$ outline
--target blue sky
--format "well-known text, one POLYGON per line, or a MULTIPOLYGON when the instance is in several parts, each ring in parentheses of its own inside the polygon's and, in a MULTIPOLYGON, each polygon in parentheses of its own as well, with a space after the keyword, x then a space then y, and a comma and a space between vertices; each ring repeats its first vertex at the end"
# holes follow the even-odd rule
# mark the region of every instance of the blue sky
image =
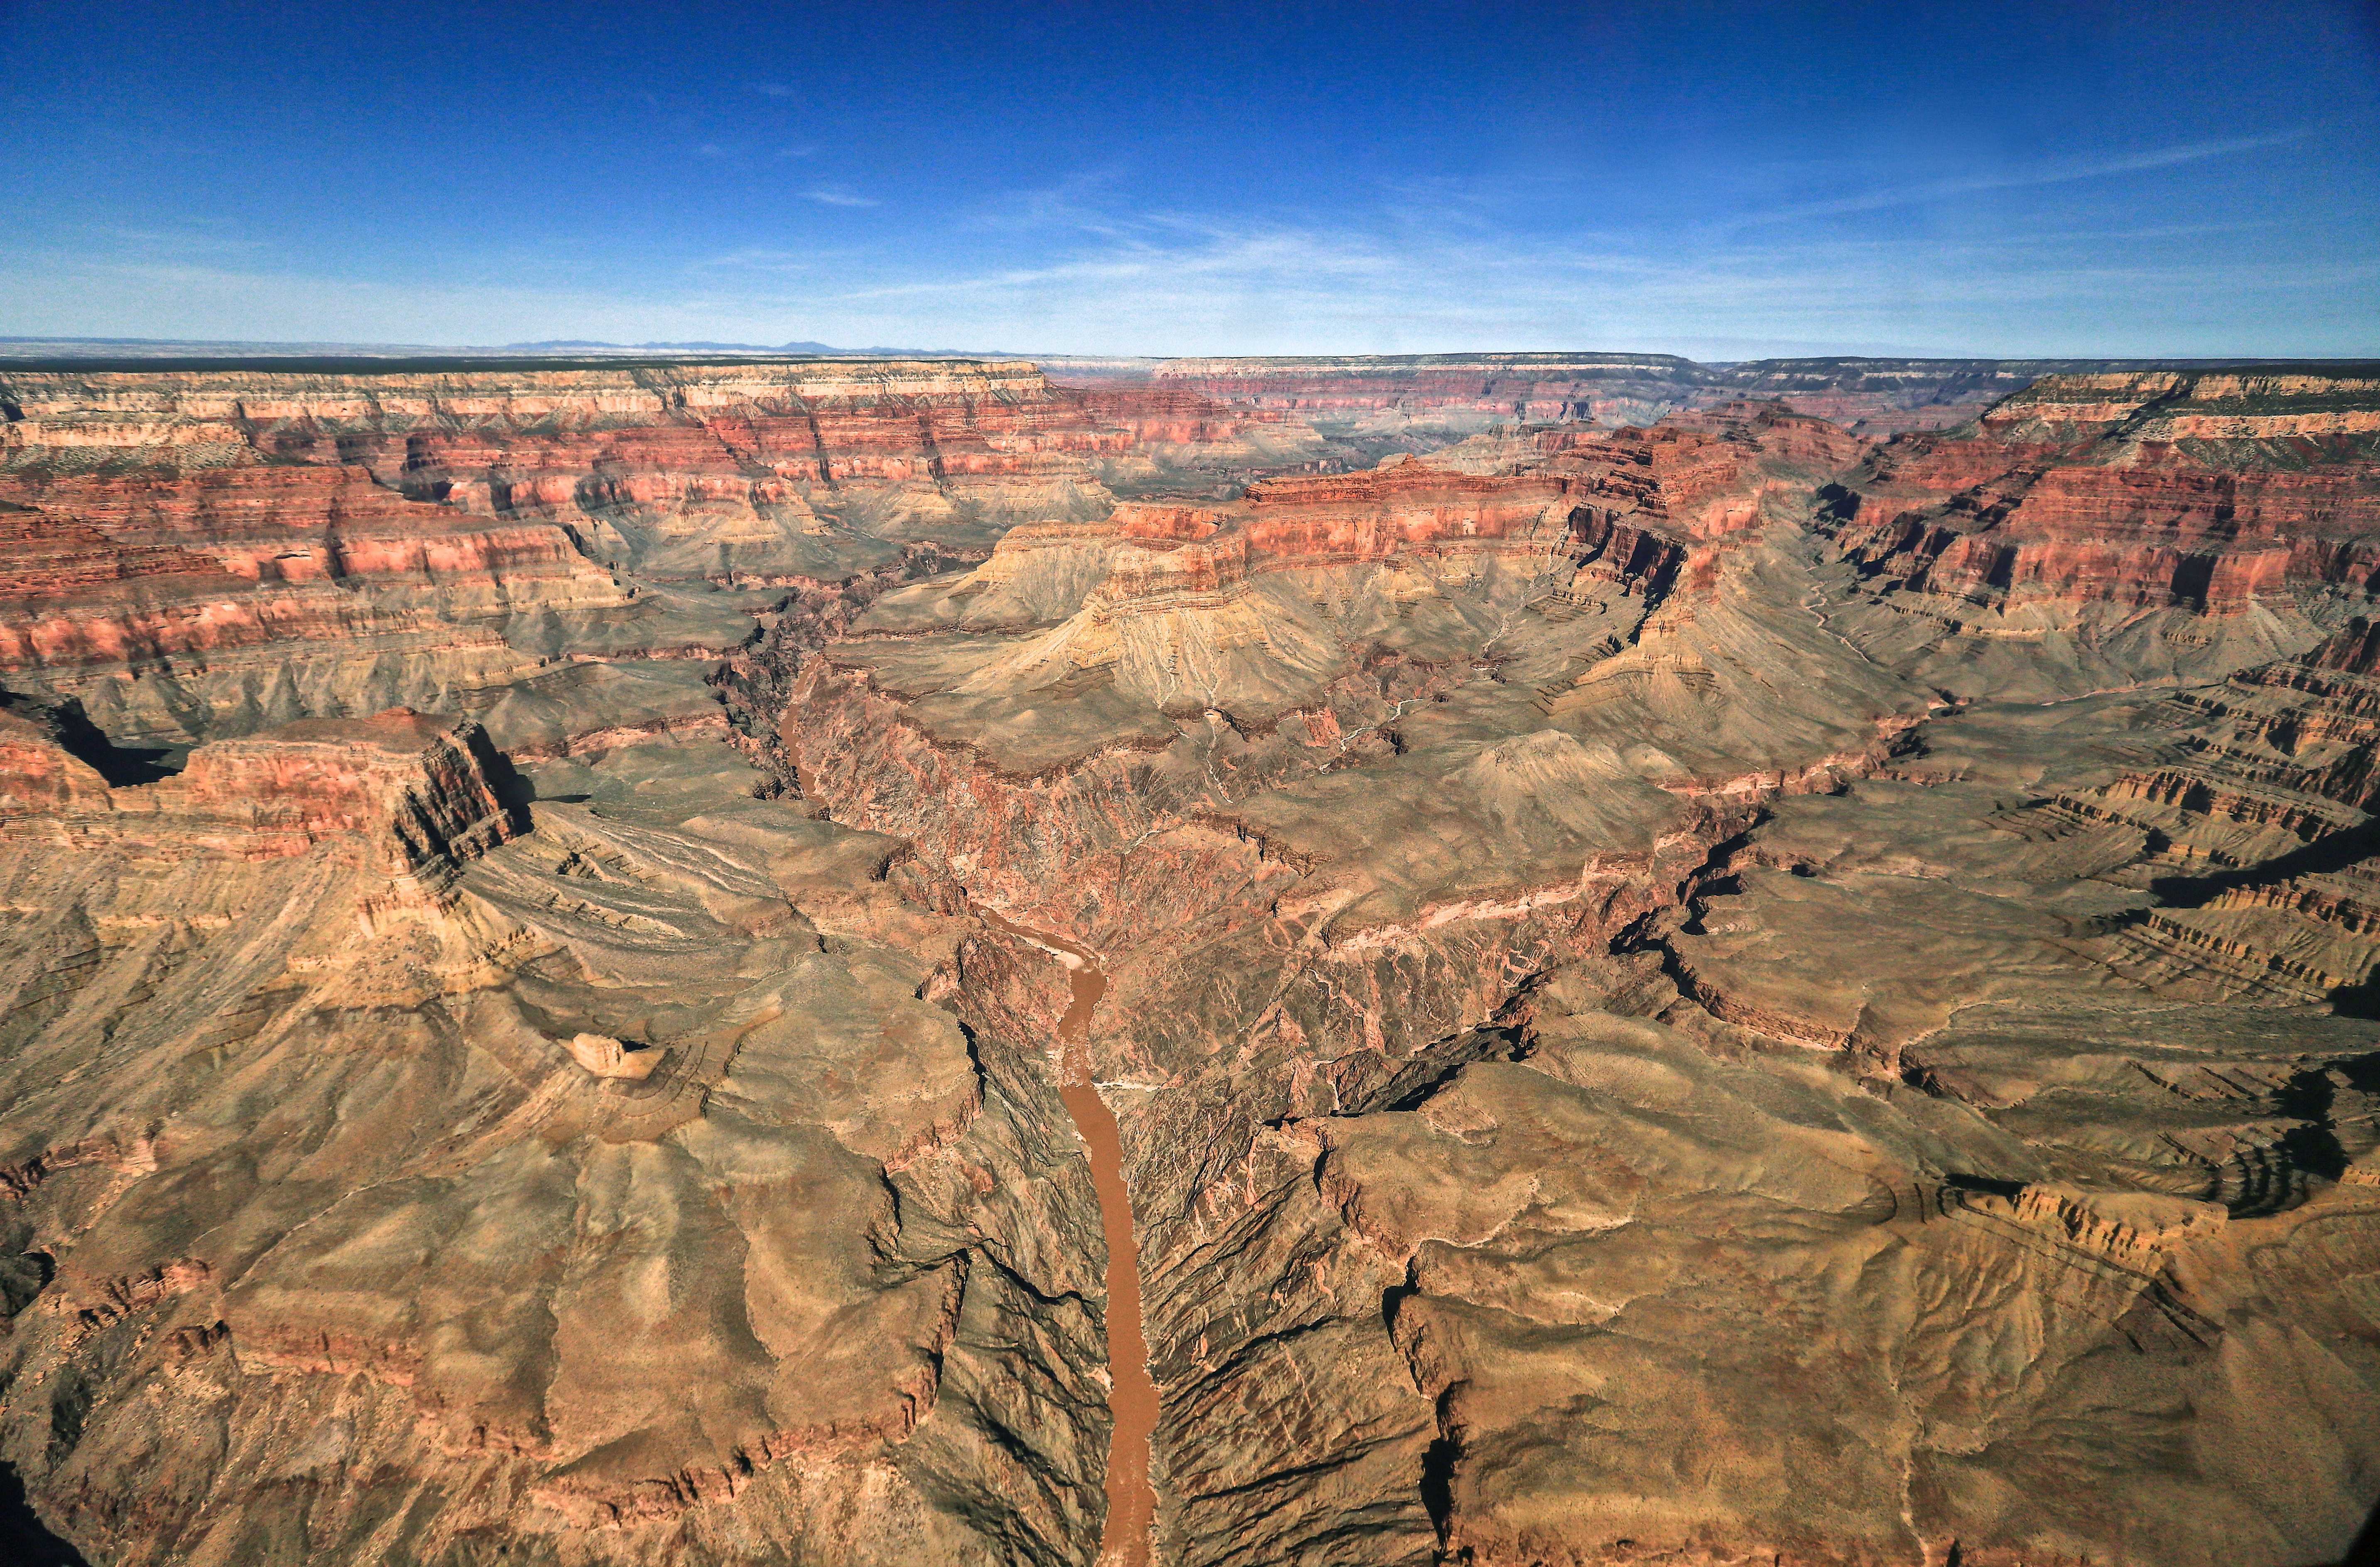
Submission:
POLYGON ((1301 353, 1604 347, 1726 358, 1806 352, 2380 356, 2380 9, 2369 4, 1953 5, 747 6, 0 4, 0 334, 468 344, 548 339, 788 341, 1057 353, 1301 353))

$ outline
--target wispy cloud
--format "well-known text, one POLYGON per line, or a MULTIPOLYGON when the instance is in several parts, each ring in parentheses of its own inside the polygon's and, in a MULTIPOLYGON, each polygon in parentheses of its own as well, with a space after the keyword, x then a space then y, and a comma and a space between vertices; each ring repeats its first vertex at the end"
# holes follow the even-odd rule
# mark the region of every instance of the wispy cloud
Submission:
POLYGON ((1073 171, 1050 184, 996 192, 980 200, 966 220, 973 227, 1020 232, 1069 229, 1109 237, 1121 237, 1127 225, 1110 209, 1113 199, 1123 179, 1124 171, 1116 165, 1073 171))
POLYGON ((2053 160, 2027 166, 1879 188, 1840 198, 1786 206, 1737 218, 1737 225, 1771 224, 1926 204, 1989 191, 2056 185, 2150 172, 2287 145, 2309 136, 2313 128, 2302 126, 2254 136, 2180 144, 2128 154, 2053 160))
MULTIPOLYGON (((86 246, 46 255, 29 246, 0 259, 0 333, 478 343, 562 337, 930 344, 1048 352, 1303 352, 1575 347, 1686 352, 1890 351, 1889 346, 1998 354, 2369 353, 2380 254, 2275 246, 2231 233, 2256 224, 2058 222, 2054 213, 1973 232, 1906 234, 1888 225, 1635 230, 1563 219, 1564 196, 1498 212, 1494 199, 1467 204, 1478 221, 1427 223, 1415 215, 1463 201, 1460 188, 1425 182, 1344 204, 1325 219, 1146 208, 1127 177, 1097 171, 1000 196, 956 214, 902 201, 864 225, 789 221, 783 233, 658 268, 649 249, 548 271, 553 288, 455 286, 277 273, 258 256, 177 255, 126 233, 104 262, 86 246)), ((2239 144, 2204 142, 1910 189, 2071 178, 2216 158, 2239 144)), ((884 204, 844 185, 792 190, 824 207, 862 209, 884 204)))
POLYGON ((108 226, 92 232, 128 249, 152 255, 223 256, 251 254, 266 249, 261 240, 186 229, 153 229, 108 226))
POLYGON ((750 84, 754 91, 765 96, 781 100, 789 100, 796 96, 796 89, 790 84, 779 82, 756 82, 750 84))

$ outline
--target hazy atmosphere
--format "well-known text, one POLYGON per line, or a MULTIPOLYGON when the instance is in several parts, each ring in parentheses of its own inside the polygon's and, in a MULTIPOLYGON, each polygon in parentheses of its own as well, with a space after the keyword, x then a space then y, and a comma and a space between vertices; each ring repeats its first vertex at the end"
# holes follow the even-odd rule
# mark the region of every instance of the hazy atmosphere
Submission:
POLYGON ((1828 351, 2095 355, 2355 355, 2380 350, 2380 35, 2363 4, 2113 6, 1472 6, 803 7, 118 5, 0 4, 0 192, 13 216, 0 278, 0 334, 471 344, 581 339, 1130 354, 1396 352, 1586 346, 1724 358, 1828 351))

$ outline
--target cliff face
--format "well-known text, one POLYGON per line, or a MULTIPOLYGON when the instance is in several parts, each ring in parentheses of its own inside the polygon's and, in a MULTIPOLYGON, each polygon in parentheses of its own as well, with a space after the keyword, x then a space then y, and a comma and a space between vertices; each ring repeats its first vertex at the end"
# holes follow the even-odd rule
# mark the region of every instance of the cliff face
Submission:
POLYGON ((630 560, 658 551, 662 576, 798 569, 832 563, 832 547, 814 541, 842 521, 860 533, 953 538, 1025 514, 1097 505, 1103 464, 1120 458, 1163 466, 1212 450, 1244 467, 1259 452, 1289 461, 1312 440, 1277 416, 1231 410, 1196 397, 1140 391, 1078 393, 1053 388, 1026 363, 828 361, 773 367, 684 365, 334 375, 252 372, 6 373, 0 393, 14 412, 0 434, 0 466, 29 478, 159 460, 181 468, 259 461, 361 466, 380 486, 475 514, 561 522, 630 560))
POLYGON ((2137 1562, 2271 1567, 2337 1557, 2371 1509, 2380 1427, 2375 662, 2371 387, 2350 376, 2083 375, 2037 383, 1952 429, 1879 442, 1795 408, 1822 395, 1927 407, 1926 369, 1737 367, 1635 423, 1678 360, 1509 356, 1246 370, 1071 393, 1018 366, 832 363, 12 378, 0 547, 0 1455, 93 1563, 1122 1563, 2137 1562), (1133 1237, 1155 1413, 1146 1492, 1114 1413, 1108 1236, 1133 1237), (1066 1099, 1086 1075, 1121 1134, 1122 1189, 1094 1184, 1066 1099), (1294 399, 1400 395, 1424 371, 1463 419, 1294 399), (1427 451, 1348 467, 1375 414, 1427 451))
POLYGON ((646 660, 721 657, 750 637, 751 616, 778 591, 981 551, 1018 518, 1100 516, 1113 504, 1103 480, 1145 487, 1173 476, 1306 463, 1319 447, 1312 432, 1275 413, 1232 410, 1184 393, 1061 391, 1027 364, 825 362, 759 366, 662 365, 333 373, 274 371, 0 371, 0 663, 49 698, 76 699, 111 734, 168 747, 311 713, 365 714, 397 701, 483 713, 506 743, 555 747, 621 723, 663 729, 716 721, 697 674, 673 681, 646 660), (631 676, 582 667, 588 659, 644 662, 631 676))
POLYGON ((1994 602, 2046 597, 2231 611, 2299 582, 2368 589, 2374 565, 2368 541, 2380 519, 2372 460, 2380 448, 2380 382, 2354 378, 2161 375, 2050 378, 1995 407, 1962 435, 1900 438, 1877 453, 1849 484, 1851 524, 1840 535, 1855 559, 1917 589, 1994 602))
POLYGON ((494 782, 510 774, 476 723, 435 719, 398 708, 365 720, 316 719, 198 747, 178 775, 143 785, 91 788, 101 776, 38 726, 12 714, 12 790, 0 803, 0 834, 103 850, 128 844, 145 855, 172 859, 196 855, 257 861, 306 854, 323 843, 337 846, 334 856, 395 876, 447 871, 517 832, 515 809, 494 782))

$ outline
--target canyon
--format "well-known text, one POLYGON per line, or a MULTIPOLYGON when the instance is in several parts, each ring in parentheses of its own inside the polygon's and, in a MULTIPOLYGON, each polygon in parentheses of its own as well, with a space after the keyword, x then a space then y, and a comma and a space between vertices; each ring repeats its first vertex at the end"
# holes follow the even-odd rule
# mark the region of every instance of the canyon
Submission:
POLYGON ((0 1450, 43 1523, 95 1563, 1277 1565, 2262 1563, 2341 1560, 2380 1496, 2380 366, 1508 355, 1123 363, 710 356, 0 365, 0 1450))

